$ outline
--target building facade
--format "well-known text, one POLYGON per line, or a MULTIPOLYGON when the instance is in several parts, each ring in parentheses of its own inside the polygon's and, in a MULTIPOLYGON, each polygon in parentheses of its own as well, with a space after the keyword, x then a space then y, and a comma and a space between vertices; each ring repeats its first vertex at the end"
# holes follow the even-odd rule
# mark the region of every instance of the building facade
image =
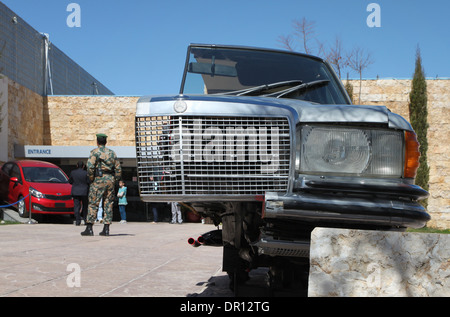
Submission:
MULTIPOLYGON (((18 15, 0 1, 0 163, 15 159, 38 159, 52 162, 60 166, 67 173, 74 169, 78 160, 87 160, 90 151, 96 147, 95 134, 101 132, 108 132, 110 136, 108 145, 114 149, 120 158, 123 169, 123 177, 129 188, 128 192, 129 210, 135 212, 131 219, 146 219, 149 206, 140 201, 135 176, 136 172, 134 139, 121 139, 127 135, 123 131, 133 129, 133 119, 127 124, 124 115, 123 99, 116 99, 117 109, 109 116, 102 116, 104 110, 88 102, 89 97, 68 97, 64 98, 52 97, 57 95, 72 96, 113 96, 113 92, 75 62, 51 42, 48 34, 38 32, 18 15), (61 107, 69 106, 70 111, 62 111, 61 107), (75 106, 80 107, 78 115, 75 106)), ((134 105, 127 112, 129 119, 134 111, 134 105)))
MULTIPOLYGON (((137 180, 135 144, 135 113, 138 96, 116 96, 53 45, 49 51, 49 58, 45 59, 45 36, 36 31, 0 2, 0 49, 4 46, 0 64, 0 129, 0 163, 15 159, 38 159, 52 162, 60 166, 68 173, 74 168, 78 160, 87 160, 90 151, 96 147, 95 134, 100 132, 108 134, 108 146, 114 149, 118 155, 124 171, 123 177, 129 189, 128 193, 130 205, 127 209, 132 215, 131 219, 146 220, 152 219, 151 206, 140 201, 137 180)), ((432 217, 429 226, 450 229, 450 144, 447 139, 450 134, 450 79, 431 79, 426 82, 428 86, 428 124, 428 164, 430 168, 430 197, 428 203, 428 210, 432 217)), ((412 80, 381 79, 379 80, 362 80, 361 104, 376 105, 385 105, 393 112, 397 113, 408 119, 409 115, 408 106, 412 80)), ((359 91, 359 80, 352 82, 355 93, 359 91)), ((167 211, 167 206, 159 206, 161 210, 167 211)))

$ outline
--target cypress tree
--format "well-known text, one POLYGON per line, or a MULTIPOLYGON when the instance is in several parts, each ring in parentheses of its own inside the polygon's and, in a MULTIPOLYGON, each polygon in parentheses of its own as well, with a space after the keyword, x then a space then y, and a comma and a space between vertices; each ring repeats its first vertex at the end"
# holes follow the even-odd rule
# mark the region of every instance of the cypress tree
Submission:
MULTIPOLYGON (((417 172, 416 181, 415 179, 416 184, 427 190, 429 189, 429 168, 427 162, 427 151, 428 147, 427 136, 428 124, 427 119, 428 115, 427 106, 427 84, 425 78, 424 70, 422 66, 422 61, 419 46, 416 52, 415 70, 412 82, 412 86, 410 94, 410 101, 409 106, 410 120, 411 124, 417 135, 418 140, 420 144, 420 150, 421 154, 420 161, 420 166, 417 172)), ((425 200, 421 203, 426 207, 427 205, 427 201, 425 200)))

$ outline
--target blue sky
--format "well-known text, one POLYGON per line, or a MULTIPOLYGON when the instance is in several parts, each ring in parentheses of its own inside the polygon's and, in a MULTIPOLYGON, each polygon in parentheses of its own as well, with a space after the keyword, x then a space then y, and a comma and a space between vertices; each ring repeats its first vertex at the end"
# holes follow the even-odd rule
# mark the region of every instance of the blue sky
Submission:
MULTIPOLYGON (((172 94, 178 92, 188 43, 232 44, 280 49, 279 36, 286 36, 293 33, 293 21, 304 18, 315 23, 315 38, 328 45, 339 35, 345 48, 349 50, 357 45, 371 52, 374 62, 362 75, 367 78, 409 78, 413 75, 416 46, 420 45, 426 77, 450 77, 450 62, 448 58, 450 50, 450 1, 446 0, 308 0, 188 0, 38 0, 0 0, 39 32, 48 33, 51 41, 76 62, 118 95, 172 94), (71 12, 65 11, 70 3, 78 3, 81 9, 81 27, 68 27, 66 21, 71 12), (366 12, 369 3, 377 3, 380 7, 381 27, 368 28, 366 20, 371 12, 366 12)), ((350 72, 350 77, 356 78, 357 74, 350 72)))

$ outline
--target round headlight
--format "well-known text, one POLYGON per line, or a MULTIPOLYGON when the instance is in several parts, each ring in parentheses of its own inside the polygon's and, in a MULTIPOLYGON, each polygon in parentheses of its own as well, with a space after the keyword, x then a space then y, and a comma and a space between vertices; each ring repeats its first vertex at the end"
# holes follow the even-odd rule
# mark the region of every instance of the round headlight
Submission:
POLYGON ((370 139, 363 130, 355 129, 339 129, 319 128, 315 127, 304 131, 303 140, 301 170, 310 172, 339 173, 350 173, 355 174, 362 173, 368 166, 370 159, 370 139))

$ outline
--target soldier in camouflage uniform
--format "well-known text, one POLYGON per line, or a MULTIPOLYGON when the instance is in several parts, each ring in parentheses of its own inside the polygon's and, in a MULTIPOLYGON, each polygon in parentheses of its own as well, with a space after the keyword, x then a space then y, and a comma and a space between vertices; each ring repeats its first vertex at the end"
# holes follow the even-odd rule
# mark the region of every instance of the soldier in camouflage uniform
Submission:
POLYGON ((104 221, 104 227, 100 235, 109 236, 109 227, 112 221, 112 211, 114 199, 115 182, 121 179, 122 170, 118 159, 115 152, 105 147, 107 138, 106 134, 97 134, 97 142, 98 148, 91 151, 90 156, 87 162, 87 170, 91 183, 89 193, 89 200, 87 221, 86 230, 80 234, 86 236, 92 236, 93 232, 92 228, 96 218, 99 205, 102 198, 104 202, 104 210, 105 214, 104 221))

